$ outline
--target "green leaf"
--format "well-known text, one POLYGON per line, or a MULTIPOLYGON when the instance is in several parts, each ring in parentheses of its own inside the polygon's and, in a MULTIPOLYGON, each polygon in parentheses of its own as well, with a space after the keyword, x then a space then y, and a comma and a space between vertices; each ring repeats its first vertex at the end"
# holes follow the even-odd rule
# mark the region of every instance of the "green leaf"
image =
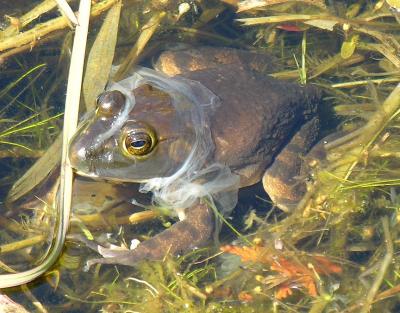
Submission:
POLYGON ((92 47, 89 53, 87 63, 83 84, 83 96, 85 101, 86 109, 89 111, 93 110, 95 106, 95 99, 104 89, 108 81, 114 56, 117 38, 121 7, 121 2, 117 2, 109 11, 106 16, 102 26, 92 47))
POLYGON ((358 43, 359 35, 352 35, 352 36, 347 39, 347 40, 343 42, 341 49, 341 56, 343 59, 347 59, 351 57, 354 53, 358 43))

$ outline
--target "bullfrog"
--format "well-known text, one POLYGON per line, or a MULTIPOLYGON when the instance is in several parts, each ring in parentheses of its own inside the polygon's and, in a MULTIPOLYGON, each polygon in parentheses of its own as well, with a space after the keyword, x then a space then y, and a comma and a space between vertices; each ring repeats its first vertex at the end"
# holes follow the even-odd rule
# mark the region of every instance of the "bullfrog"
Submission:
POLYGON ((317 140, 319 127, 317 112, 321 96, 317 88, 274 79, 264 73, 273 67, 273 61, 264 55, 254 52, 227 48, 200 47, 189 49, 163 52, 155 63, 154 69, 138 68, 132 75, 119 82, 109 84, 106 91, 98 97, 96 111, 88 114, 81 123, 69 147, 69 160, 77 174, 103 180, 136 184, 141 184, 141 192, 153 192, 153 199, 157 204, 170 207, 179 219, 172 227, 141 243, 134 249, 127 251, 116 251, 94 262, 133 265, 144 259, 162 259, 168 252, 175 255, 203 245, 211 239, 216 226, 213 205, 228 215, 236 203, 238 189, 256 184, 261 181, 265 190, 278 207, 287 212, 292 211, 305 189, 304 183, 296 179, 299 174, 303 158, 317 140))

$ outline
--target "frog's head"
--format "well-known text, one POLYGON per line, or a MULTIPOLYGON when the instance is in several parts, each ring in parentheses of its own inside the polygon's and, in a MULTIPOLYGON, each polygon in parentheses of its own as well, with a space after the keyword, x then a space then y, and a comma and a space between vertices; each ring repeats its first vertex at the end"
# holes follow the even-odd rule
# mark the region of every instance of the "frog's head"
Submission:
POLYGON ((151 178, 169 176, 176 172, 189 155, 196 138, 196 132, 193 125, 188 117, 190 107, 185 108, 185 101, 181 99, 178 107, 173 96, 159 88, 146 83, 132 89, 118 88, 121 90, 109 90, 100 95, 97 100, 97 108, 82 121, 70 144, 69 156, 72 167, 81 175, 117 181, 138 182, 144 182, 151 178))
POLYGON ((239 184, 239 177, 233 174, 226 165, 212 162, 213 151, 214 147, 208 122, 208 117, 219 103, 219 99, 210 91, 198 82, 180 78, 170 78, 149 69, 142 68, 129 78, 113 84, 98 98, 96 110, 84 118, 70 144, 69 156, 72 167, 81 175, 116 181, 143 183, 140 190, 144 192, 152 191, 154 201, 168 207, 181 209, 189 207, 201 197, 210 196, 229 190, 218 202, 224 210, 233 209, 238 194, 234 192, 239 184), (227 198, 227 193, 233 195, 227 198))

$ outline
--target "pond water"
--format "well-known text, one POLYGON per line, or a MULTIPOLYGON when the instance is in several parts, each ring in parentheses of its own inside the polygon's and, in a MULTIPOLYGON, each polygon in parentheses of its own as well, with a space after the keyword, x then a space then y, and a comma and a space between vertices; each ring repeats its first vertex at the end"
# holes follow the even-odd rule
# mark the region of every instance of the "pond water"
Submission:
MULTIPOLYGON (((29 270, 46 261, 53 248, 58 227, 70 227, 62 253, 47 273, 25 285, 0 290, 0 312, 264 312, 400 312, 398 263, 399 179, 399 148, 400 68, 399 19, 400 4, 396 1, 234 1, 122 1, 104 0, 93 3, 80 105, 80 125, 69 145, 69 161, 76 173, 72 195, 72 213, 67 225, 61 222, 57 201, 62 144, 60 138, 74 29, 52 1, 21 1, 0 4, 0 100, 0 275, 29 270)), ((0 276, 0 287, 15 285, 11 276, 0 276)), ((73 11, 78 11, 79 1, 69 1, 73 11)))

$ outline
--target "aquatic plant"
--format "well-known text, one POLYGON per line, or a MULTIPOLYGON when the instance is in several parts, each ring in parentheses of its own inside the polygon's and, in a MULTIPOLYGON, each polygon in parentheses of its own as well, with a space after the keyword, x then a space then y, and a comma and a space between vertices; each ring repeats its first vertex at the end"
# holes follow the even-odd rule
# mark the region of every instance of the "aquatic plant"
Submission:
MULTIPOLYGON (((339 131, 339 135, 327 138, 326 160, 309 156, 304 177, 298 177, 308 181, 308 193, 295 211, 289 216, 275 209, 268 211, 264 201, 256 202, 255 212, 244 227, 240 218, 229 221, 240 235, 242 242, 221 247, 224 251, 239 255, 243 262, 233 259, 224 263, 206 249, 176 261, 167 257, 164 262, 143 264, 136 270, 98 267, 87 273, 81 272, 89 251, 75 243, 68 242, 66 250, 57 267, 41 281, 42 287, 36 290, 34 283, 22 292, 27 298, 18 301, 32 308, 39 302, 42 310, 66 312, 75 310, 116 312, 126 310, 161 312, 255 312, 259 311, 282 312, 395 312, 398 308, 396 296, 400 288, 398 265, 399 177, 399 85, 400 77, 398 3, 394 1, 214 1, 124 1, 120 16, 115 0, 102 0, 95 3, 92 10, 93 18, 108 16, 103 20, 92 20, 99 32, 93 31, 83 88, 84 102, 89 111, 93 106, 96 95, 104 88, 114 59, 123 64, 118 75, 123 76, 126 69, 146 58, 160 43, 171 42, 213 44, 255 49, 277 56, 277 70, 270 74, 277 78, 316 84, 325 91, 325 109, 332 108, 336 116, 326 133, 339 131), (251 244, 253 237, 263 238, 261 244, 251 244), (229 265, 229 273, 223 272, 221 263, 229 265), (51 303, 51 297, 57 297, 57 304, 51 303)), ((59 74, 50 74, 58 78, 55 85, 41 83, 45 64, 57 65, 56 73, 63 70, 63 52, 59 47, 51 53, 45 48, 60 46, 59 38, 70 32, 71 23, 57 12, 55 1, 36 1, 32 10, 8 18, 8 24, 0 33, 0 58, 6 85, 2 85, 0 93, 4 102, 1 118, 0 157, 15 156, 26 159, 42 155, 48 142, 54 139, 60 127, 54 121, 59 113, 50 106, 36 107, 30 105, 48 101, 63 84, 59 74), (22 101, 18 93, 23 90, 31 101, 22 101), (16 59, 24 65, 16 72, 16 59), (48 91, 48 96, 41 94, 41 87, 48 91), (9 109, 18 104, 18 111, 9 109)), ((29 263, 28 250, 39 251, 48 235, 45 231, 54 220, 54 212, 49 205, 46 210, 26 211, 2 211, 1 236, 0 259, 8 262, 0 266, 7 271, 12 271, 10 252, 29 263)), ((103 212, 78 213, 71 232, 87 238, 105 236, 109 230, 116 245, 123 246, 128 233, 143 238, 153 235, 154 229, 131 225, 127 208, 110 206, 103 212)), ((161 223, 152 221, 158 230, 169 226, 165 217, 161 223)), ((226 230, 224 235, 231 239, 238 237, 226 230)), ((50 174, 41 167, 35 173, 50 174)), ((23 188, 14 195, 27 194, 23 188)))

